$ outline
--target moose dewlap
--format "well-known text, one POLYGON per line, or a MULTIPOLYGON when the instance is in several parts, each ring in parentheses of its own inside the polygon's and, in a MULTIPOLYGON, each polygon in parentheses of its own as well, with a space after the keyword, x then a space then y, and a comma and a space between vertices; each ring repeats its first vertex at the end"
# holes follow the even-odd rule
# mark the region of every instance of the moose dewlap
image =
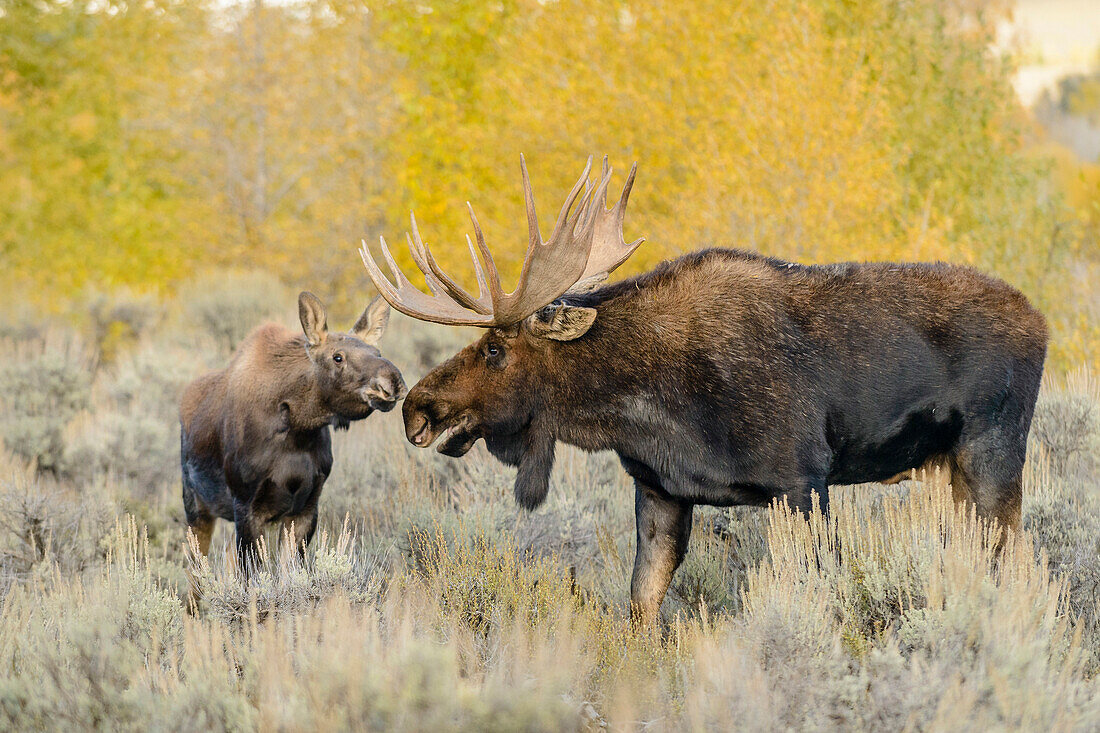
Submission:
POLYGON ((297 334, 276 324, 261 325, 245 339, 224 369, 208 373, 187 386, 180 404, 182 486, 186 519, 203 555, 207 552, 216 518, 234 521, 239 555, 247 558, 264 524, 281 519, 302 552, 315 531, 320 492, 333 464, 329 424, 342 425, 368 417, 374 410, 389 411, 407 391, 399 370, 381 355, 377 345, 388 323, 389 307, 381 297, 372 301, 349 333, 329 332, 324 306, 316 296, 304 291, 299 298, 299 312, 303 333, 297 334))
POLYGON ((829 485, 883 480, 932 461, 949 468, 955 498, 973 502, 981 516, 1014 528, 1019 520, 1025 447, 1046 353, 1047 331, 1044 319, 1015 288, 966 267, 944 264, 850 263, 809 267, 728 248, 691 253, 629 280, 592 289, 636 249, 622 238, 623 215, 634 177, 632 169, 618 203, 609 211, 604 204, 610 173, 605 159, 602 177, 593 188, 586 169, 567 198, 549 240, 542 241, 525 166, 523 176, 530 240, 518 287, 506 295, 475 217, 476 249, 470 247, 479 287, 475 298, 442 272, 413 224, 410 248, 433 293, 426 296, 401 275, 382 241, 396 284, 384 277, 365 246, 361 253, 374 284, 394 308, 423 320, 485 327, 485 335, 428 374, 408 394, 403 409, 408 440, 460 457, 481 437, 498 459, 519 467, 513 492, 522 505, 533 509, 545 499, 557 440, 588 450, 614 450, 636 485, 637 550, 630 597, 640 618, 653 619, 687 548, 694 505, 765 505, 779 497, 809 511, 814 493, 827 512, 829 485))

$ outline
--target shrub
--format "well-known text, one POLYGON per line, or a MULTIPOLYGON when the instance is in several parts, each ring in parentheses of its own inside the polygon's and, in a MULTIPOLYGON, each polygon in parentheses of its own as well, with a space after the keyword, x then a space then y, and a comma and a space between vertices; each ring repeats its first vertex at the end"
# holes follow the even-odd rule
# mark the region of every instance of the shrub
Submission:
POLYGON ((1082 642, 1089 655, 1089 666, 1092 673, 1100 670, 1100 554, 1100 499, 1094 491, 1083 490, 1079 483, 1054 478, 1048 473, 1034 471, 1044 479, 1030 482, 1023 514, 1023 527, 1030 533, 1048 561, 1051 569, 1064 583, 1066 608, 1082 636, 1082 642))
POLYGON ((1032 436, 1046 451, 1052 468, 1058 476, 1076 475, 1082 472, 1095 471, 1097 458, 1100 453, 1100 391, 1087 368, 1070 374, 1062 385, 1053 379, 1047 379, 1036 406, 1032 427, 1032 436))
POLYGON ((89 296, 83 310, 90 318, 94 341, 102 362, 111 363, 121 354, 132 348, 162 317, 162 306, 153 295, 135 293, 126 289, 120 289, 110 293, 94 293, 89 296))
POLYGON ((184 349, 170 343, 167 339, 151 340, 142 343, 137 349, 121 356, 102 376, 104 399, 117 409, 138 409, 148 414, 173 423, 178 422, 178 403, 184 387, 206 368, 205 362, 191 349, 184 349))
POLYGON ((508 629, 498 636, 494 656, 483 662, 468 654, 468 634, 453 626, 438 634, 423 627, 421 617, 439 617, 432 598, 411 590, 391 595, 383 605, 359 605, 336 597, 294 619, 294 623, 247 625, 226 640, 204 624, 197 629, 195 651, 213 647, 214 653, 192 655, 186 686, 194 679, 227 680, 226 688, 238 690, 255 704, 254 726, 263 730, 441 730, 448 731, 515 730, 538 731, 581 730, 586 709, 572 694, 591 666, 571 636, 558 637, 520 627, 508 629), (561 665, 563 658, 576 661, 574 665, 561 665))
POLYGON ((558 620, 576 610, 580 601, 568 572, 554 561, 516 552, 511 541, 494 542, 481 532, 468 529, 464 523, 449 531, 438 528, 433 531, 413 530, 410 534, 413 575, 436 597, 444 619, 458 622, 483 636, 516 623, 533 627, 553 628, 558 620))
POLYGON ((133 523, 117 526, 106 567, 87 582, 69 580, 44 593, 41 587, 18 590, 6 601, 5 610, 14 625, 5 627, 0 638, 0 662, 8 672, 0 683, 0 727, 7 729, 64 730, 101 728, 144 729, 160 702, 141 681, 146 674, 155 678, 178 665, 184 640, 181 608, 173 593, 162 587, 149 569, 148 546, 133 523))
POLYGON ((204 368, 193 355, 164 341, 147 340, 135 351, 117 357, 116 362, 101 370, 97 380, 92 412, 71 422, 64 436, 65 447, 59 470, 68 478, 80 484, 87 484, 104 478, 113 484, 121 482, 127 491, 142 497, 152 497, 161 486, 177 481, 179 476, 179 428, 178 403, 183 387, 204 368))
POLYGON ((303 559, 285 535, 281 537, 277 553, 272 553, 266 543, 261 540, 258 551, 260 566, 245 575, 233 552, 215 553, 214 558, 194 556, 198 548, 192 546, 191 571, 199 595, 211 616, 226 623, 240 622, 247 619, 301 613, 336 594, 355 603, 362 603, 373 597, 381 587, 377 559, 363 550, 346 523, 334 541, 323 528, 303 559))
POLYGON ((4 357, 0 364, 0 438, 8 449, 28 460, 35 461, 41 471, 55 471, 59 468, 64 452, 63 432, 67 424, 91 403, 92 359, 84 344, 72 333, 53 332, 30 341, 6 342, 0 345, 4 357))
POLYGON ((61 468, 65 475, 80 484, 86 485, 99 478, 123 482, 140 496, 152 496, 160 486, 176 481, 179 476, 179 431, 178 426, 134 408, 125 412, 111 410, 98 413, 94 418, 78 421, 68 430, 65 450, 61 468))
POLYGON ((109 532, 114 509, 99 492, 75 492, 51 485, 47 478, 36 476, 33 471, 7 457, 0 461, 0 567, 3 571, 0 581, 0 592, 4 592, 11 583, 32 578, 44 579, 54 570, 65 575, 77 574, 91 566, 101 553, 103 539, 109 532))
POLYGON ((815 515, 809 523, 783 507, 769 512, 769 560, 749 575, 744 617, 734 624, 734 638, 750 643, 779 691, 775 698, 782 727, 885 729, 916 727, 1037 729, 1060 725, 1084 729, 1098 723, 1094 683, 1086 681, 1083 652, 1062 612, 1061 591, 1025 535, 1009 537, 1000 557, 993 550, 992 534, 974 515, 954 506, 946 486, 931 481, 903 495, 884 499, 879 517, 867 512, 868 505, 846 496, 834 503, 830 521, 815 515))
POLYGON ((229 355, 250 331, 264 321, 278 316, 291 310, 294 302, 289 292, 277 278, 265 272, 245 272, 213 273, 194 279, 181 287, 181 301, 183 314, 189 327, 212 338, 223 355, 229 355))

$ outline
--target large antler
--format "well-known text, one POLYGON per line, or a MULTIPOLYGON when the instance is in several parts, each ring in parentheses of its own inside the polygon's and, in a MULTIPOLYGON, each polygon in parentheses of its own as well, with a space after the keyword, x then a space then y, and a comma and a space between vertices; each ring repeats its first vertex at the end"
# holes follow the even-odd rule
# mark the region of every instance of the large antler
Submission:
POLYGON ((599 275, 604 276, 623 263, 644 239, 627 244, 623 241, 622 227, 626 204, 635 176, 636 164, 632 168, 618 203, 610 210, 605 209, 606 192, 612 172, 605 156, 600 182, 593 188, 588 179, 591 168, 591 158, 567 197, 548 240, 542 240, 535 211, 534 200, 525 162, 520 156, 529 231, 529 244, 517 287, 510 295, 503 292, 496 267, 472 207, 470 211, 476 242, 467 241, 478 284, 478 296, 474 297, 443 271, 421 238, 414 216, 410 216, 411 236, 407 235, 408 247, 415 263, 424 276, 431 294, 426 294, 412 285, 397 266, 384 239, 380 237, 381 249, 394 278, 393 283, 383 274, 364 241, 360 253, 371 278, 380 293, 396 310, 419 319, 438 323, 487 327, 510 325, 523 319, 558 298, 580 280, 599 275))

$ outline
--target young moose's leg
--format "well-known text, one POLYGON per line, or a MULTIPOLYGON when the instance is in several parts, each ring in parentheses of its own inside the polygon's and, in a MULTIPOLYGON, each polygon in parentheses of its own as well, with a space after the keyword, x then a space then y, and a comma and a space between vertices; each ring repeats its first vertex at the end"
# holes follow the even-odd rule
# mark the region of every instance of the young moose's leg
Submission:
MULTIPOLYGON (((188 528, 188 535, 194 535, 199 556, 204 556, 208 554, 215 522, 215 517, 200 500, 189 478, 185 465, 182 483, 182 496, 186 520, 188 528)), ((189 608, 193 610, 197 607, 200 596, 198 585, 189 562, 187 573, 189 584, 189 608)), ((189 552, 192 546, 190 536, 185 538, 189 552)))
POLYGON ((634 619, 642 625, 649 625, 655 621, 673 575, 686 554, 692 525, 693 505, 665 496, 636 479, 636 515, 637 549, 631 584, 631 600, 634 619))
POLYGON ((238 562, 242 571, 247 575, 253 566, 259 565, 260 561, 256 541, 262 534, 263 518, 257 516, 250 505, 240 501, 234 500, 234 519, 235 525, 238 562))
POLYGON ((195 535, 201 555, 207 555, 208 553, 215 520, 214 516, 200 499, 189 479, 185 464, 182 483, 182 496, 185 516, 189 530, 195 535))
POLYGON ((297 550, 300 558, 304 559, 306 549, 309 545, 315 532, 317 522, 318 512, 316 504, 311 509, 293 517, 283 518, 283 530, 284 540, 289 540, 297 550))
MULTIPOLYGON (((193 517, 188 515, 188 530, 195 538, 200 556, 208 555, 210 545, 215 522, 215 517, 204 514, 193 517)), ((197 608, 201 595, 190 562, 187 569, 187 575, 189 583, 188 606, 192 611, 197 608)), ((190 541, 188 537, 188 544, 190 547, 190 541)), ((197 556, 194 561, 198 562, 197 556)))
POLYGON ((188 529, 195 536, 198 548, 199 554, 203 556, 208 555, 215 523, 215 518, 211 516, 207 515, 198 517, 194 519, 188 519, 188 529))

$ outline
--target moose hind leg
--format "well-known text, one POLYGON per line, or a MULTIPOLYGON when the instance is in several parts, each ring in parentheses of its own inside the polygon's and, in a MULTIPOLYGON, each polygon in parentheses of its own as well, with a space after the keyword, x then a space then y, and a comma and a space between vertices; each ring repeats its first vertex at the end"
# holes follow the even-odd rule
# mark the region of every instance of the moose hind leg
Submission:
POLYGON ((955 488, 957 498, 963 492, 973 502, 979 515, 988 520, 996 519, 1003 529, 1016 529, 1020 525, 1023 486, 1022 475, 1026 457, 1027 439, 1041 377, 1043 356, 1041 348, 1038 353, 1007 366, 1001 390, 974 406, 958 445, 949 458, 953 483, 965 488, 962 492, 955 488))
POLYGON ((987 520, 996 520, 1003 529, 1017 529, 1021 519, 1023 450, 1010 444, 1003 436, 995 432, 964 444, 955 452, 951 462, 951 479, 955 501, 969 500, 975 505, 977 514, 987 520))
POLYGON ((979 516, 990 520, 995 519, 1002 528, 1014 529, 1020 527, 1020 512, 1023 501, 1023 466, 1015 466, 1014 462, 1006 456, 991 455, 986 451, 965 447, 957 452, 952 463, 952 492, 956 502, 967 501, 974 503, 979 516))
POLYGON ((638 625, 650 625, 655 621, 674 573, 681 563, 687 550, 692 524, 693 505, 664 495, 636 479, 636 518, 637 548, 631 583, 631 597, 632 613, 638 625))
POLYGON ((791 509, 798 511, 807 517, 812 513, 815 497, 821 514, 828 517, 829 511, 829 488, 825 478, 822 475, 803 479, 800 486, 797 490, 785 491, 781 495, 787 502, 791 509))

